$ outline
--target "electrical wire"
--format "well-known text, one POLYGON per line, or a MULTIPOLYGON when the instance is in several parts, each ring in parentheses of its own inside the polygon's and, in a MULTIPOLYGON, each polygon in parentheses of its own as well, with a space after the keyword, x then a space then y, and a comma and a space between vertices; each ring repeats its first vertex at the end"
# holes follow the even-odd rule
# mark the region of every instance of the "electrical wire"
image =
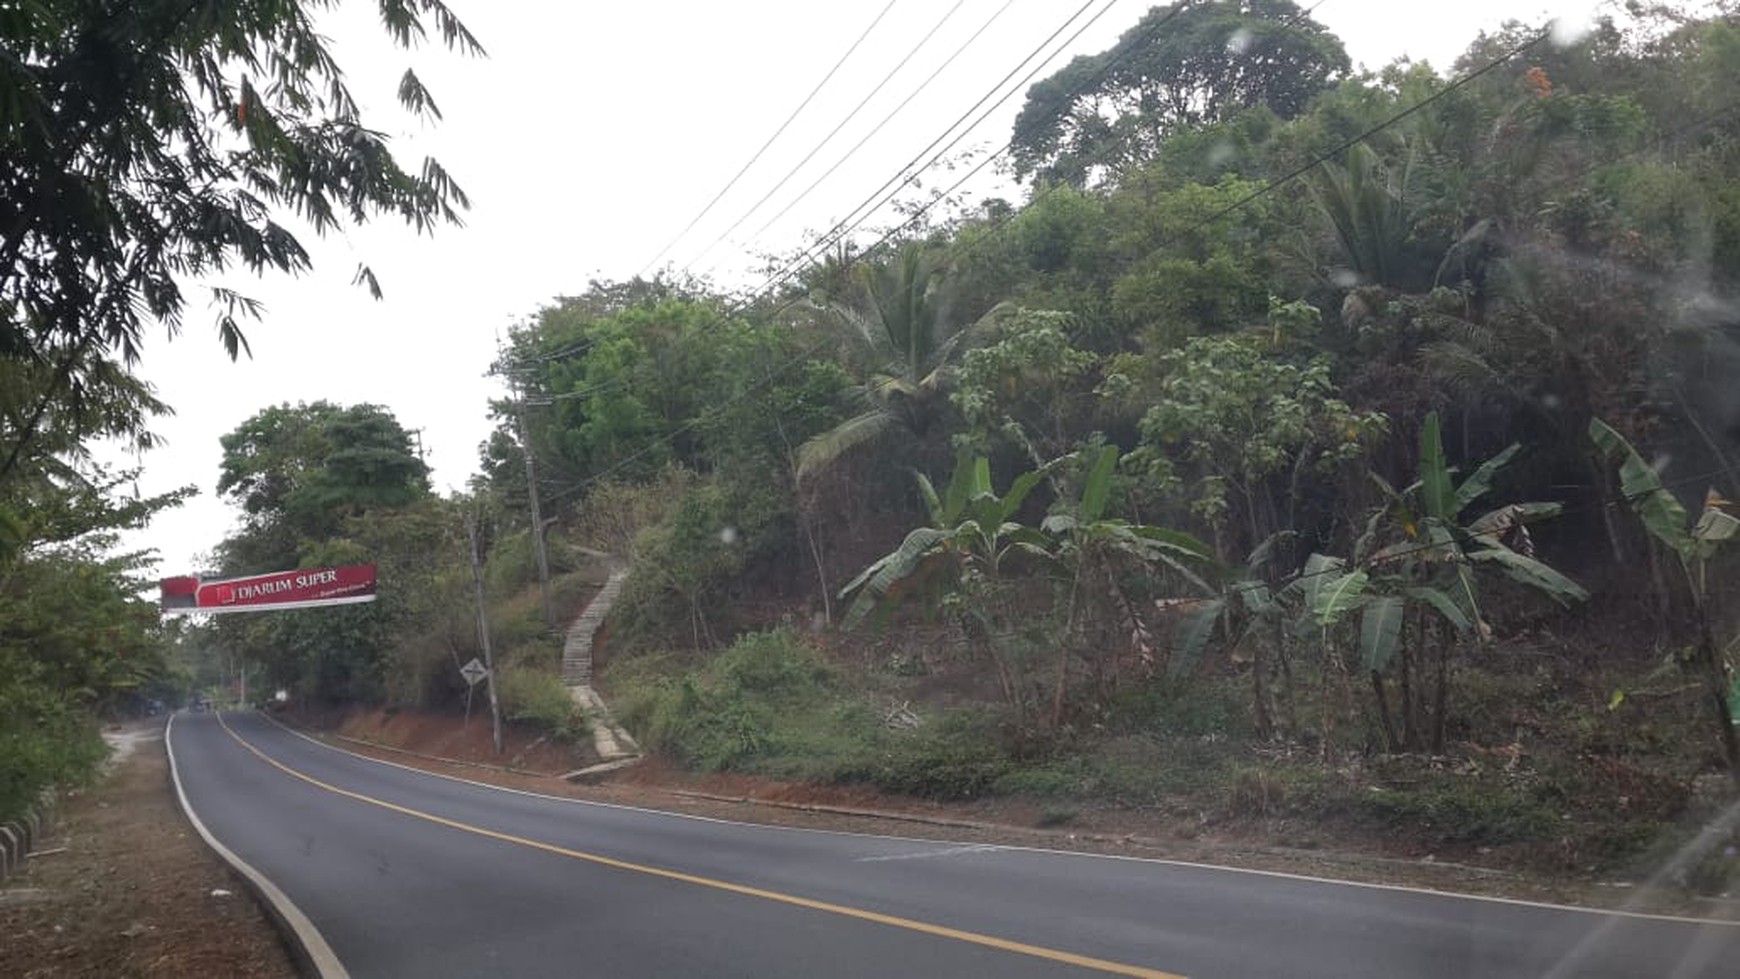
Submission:
MULTIPOLYGON (((799 256, 798 262, 807 260, 810 254, 823 252, 858 228, 873 214, 938 161, 1017 91, 1053 58, 1113 8, 1121 0, 1110 0, 1059 47, 1032 69, 1017 87, 1013 88, 920 166, 921 161, 967 120, 1035 58, 1039 56, 1093 5, 1093 0, 1088 0, 1012 70, 906 165, 856 207, 828 233, 822 236, 799 256)), ((1169 22, 1190 5, 1189 0, 1183 0, 1163 22, 1169 22)), ((999 156, 1012 146, 1012 142, 995 154, 999 156)))
POLYGON ((798 106, 749 160, 696 216, 637 273, 637 278, 642 278, 653 267, 703 219, 707 216, 777 140, 814 99, 881 22, 899 0, 889 0, 869 25, 798 106))
POLYGON ((838 160, 754 233, 758 238, 806 198, 878 134, 970 47, 1012 6, 1015 0, 1006 1, 960 46, 912 92, 845 153, 838 160))
MULTIPOLYGON (((1296 168, 1280 178, 1266 183, 1264 187, 1247 195, 1203 221, 1192 226, 1157 248, 1164 248, 1201 227, 1245 207, 1264 196, 1297 179, 1361 141, 1377 134, 1420 111, 1437 100, 1496 69, 1547 38, 1550 32, 1544 31, 1532 39, 1513 48, 1482 67, 1461 77, 1443 89, 1425 98, 1306 164, 1296 168)), ((698 415, 655 442, 651 442, 598 473, 583 479, 550 499, 566 498, 613 475, 659 448, 670 439, 693 430, 703 422, 705 415, 698 415)), ((819 343, 800 350, 798 354, 767 373, 762 379, 711 411, 715 415, 725 407, 749 397, 771 383, 779 375, 812 356, 820 347, 819 343)), ((865 251, 866 255, 892 240, 897 233, 918 220, 936 202, 934 198, 900 224, 885 233, 865 251)), ((798 271, 802 263, 808 261, 813 246, 755 292, 768 292, 782 284, 798 271)), ((944 193, 943 197, 957 189, 990 162, 994 155, 976 167, 944 193)), ((788 300, 768 314, 770 318, 779 316, 803 301, 800 297, 788 300)), ((747 306, 749 301, 738 304, 728 315, 733 315, 747 306)), ((1007 151, 1012 145, 1012 140, 997 155, 1007 151)), ((1180 4, 1173 16, 1184 9, 1186 5, 1180 4)), ((1131 45, 1126 51, 1134 50, 1137 45, 1131 45)))
POLYGON ((684 267, 685 273, 701 261, 751 217, 806 166, 811 160, 837 136, 930 41, 967 1, 957 0, 954 4, 883 78, 806 155, 754 204, 688 263, 684 267))

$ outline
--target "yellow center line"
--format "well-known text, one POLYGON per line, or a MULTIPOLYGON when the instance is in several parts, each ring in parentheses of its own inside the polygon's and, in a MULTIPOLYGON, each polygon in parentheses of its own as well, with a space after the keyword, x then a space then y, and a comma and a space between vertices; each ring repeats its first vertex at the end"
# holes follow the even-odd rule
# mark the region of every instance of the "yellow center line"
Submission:
POLYGON ((1073 953, 881 913, 627 861, 543 842, 464 823, 341 788, 292 768, 271 757, 231 729, 220 713, 216 718, 227 734, 254 756, 291 777, 337 795, 386 810, 464 832, 607 867, 847 917, 1117 975, 1158 979, 1185 979, 1177 974, 1073 953))

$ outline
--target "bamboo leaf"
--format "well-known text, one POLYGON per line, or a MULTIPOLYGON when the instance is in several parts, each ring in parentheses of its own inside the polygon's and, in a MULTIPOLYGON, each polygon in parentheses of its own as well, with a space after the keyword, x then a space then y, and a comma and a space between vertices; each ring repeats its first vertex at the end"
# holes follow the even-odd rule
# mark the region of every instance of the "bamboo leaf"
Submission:
POLYGON ((1363 664, 1367 670, 1375 672, 1383 670, 1398 651, 1405 604, 1403 597, 1395 594, 1373 597, 1364 608, 1361 625, 1360 648, 1363 664))

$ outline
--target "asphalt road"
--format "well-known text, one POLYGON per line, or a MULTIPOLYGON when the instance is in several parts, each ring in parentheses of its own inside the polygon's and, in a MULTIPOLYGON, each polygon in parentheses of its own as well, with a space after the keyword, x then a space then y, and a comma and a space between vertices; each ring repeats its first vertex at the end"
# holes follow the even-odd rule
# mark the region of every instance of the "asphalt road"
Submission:
POLYGON ((1206 977, 1441 977, 1445 979, 1568 976, 1732 978, 1740 973, 1738 926, 1608 914, 1141 860, 756 826, 514 793, 373 762, 300 738, 257 715, 182 715, 173 720, 168 743, 188 804, 215 837, 284 892, 321 934, 349 974, 356 977, 591 976, 1047 976, 1113 974, 1206 977))

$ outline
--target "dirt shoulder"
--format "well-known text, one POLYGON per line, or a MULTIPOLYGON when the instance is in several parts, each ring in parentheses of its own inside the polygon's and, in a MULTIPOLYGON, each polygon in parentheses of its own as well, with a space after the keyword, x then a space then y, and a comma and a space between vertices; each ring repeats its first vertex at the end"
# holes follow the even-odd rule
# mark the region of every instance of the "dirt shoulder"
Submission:
POLYGON ((1213 831, 1156 820, 1151 813, 1109 806, 1081 805, 1062 813, 1056 807, 1018 799, 990 799, 950 804, 889 795, 868 788, 783 782, 754 776, 697 774, 676 769, 655 758, 582 785, 552 776, 484 767, 476 763, 455 764, 306 730, 342 750, 434 773, 547 795, 753 823, 823 830, 1042 848, 1184 862, 1494 897, 1633 911, 1740 920, 1740 902, 1700 900, 1675 889, 1652 889, 1623 882, 1560 879, 1441 860, 1430 854, 1416 858, 1394 856, 1377 847, 1362 850, 1346 845, 1309 850, 1272 844, 1273 828, 1254 826, 1217 827, 1213 831))
POLYGON ((251 977, 288 979, 298 974, 280 937, 238 879, 205 847, 175 804, 159 723, 129 725, 109 733, 111 742, 120 741, 108 774, 94 786, 63 798, 54 833, 37 844, 38 854, 0 892, 0 959, 6 974, 29 979, 52 977, 251 977))

